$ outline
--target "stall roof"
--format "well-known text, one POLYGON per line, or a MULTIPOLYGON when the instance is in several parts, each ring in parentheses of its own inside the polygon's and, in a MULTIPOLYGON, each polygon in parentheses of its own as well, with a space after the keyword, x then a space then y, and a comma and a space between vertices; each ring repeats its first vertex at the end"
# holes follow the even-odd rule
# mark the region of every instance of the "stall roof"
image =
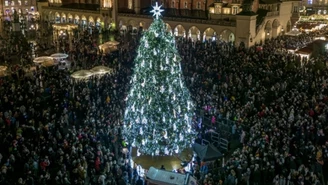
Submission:
POLYGON ((221 152, 213 145, 212 144, 206 145, 201 145, 197 143, 194 143, 192 147, 195 152, 202 161, 210 161, 215 160, 223 156, 221 152))

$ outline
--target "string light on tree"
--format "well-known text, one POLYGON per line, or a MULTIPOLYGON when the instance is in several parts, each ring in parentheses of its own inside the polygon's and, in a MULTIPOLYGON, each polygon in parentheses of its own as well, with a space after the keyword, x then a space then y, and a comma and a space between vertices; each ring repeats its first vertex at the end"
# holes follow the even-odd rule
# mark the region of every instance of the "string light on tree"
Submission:
POLYGON ((133 70, 134 71, 130 83, 130 89, 126 101, 126 107, 124 115, 124 123, 123 134, 127 142, 138 149, 141 154, 160 155, 169 155, 180 151, 186 148, 190 148, 191 144, 195 138, 196 134, 191 127, 191 122, 195 108, 190 95, 189 91, 184 83, 183 76, 180 64, 181 58, 175 46, 174 37, 166 31, 166 25, 160 18, 162 10, 160 6, 156 3, 152 12, 155 18, 153 22, 140 40, 140 45, 133 70))

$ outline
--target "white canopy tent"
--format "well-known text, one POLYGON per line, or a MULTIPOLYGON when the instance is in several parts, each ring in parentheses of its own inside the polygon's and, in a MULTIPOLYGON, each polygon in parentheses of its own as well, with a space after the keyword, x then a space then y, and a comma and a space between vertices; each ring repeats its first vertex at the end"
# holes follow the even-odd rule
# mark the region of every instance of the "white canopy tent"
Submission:
POLYGON ((146 180, 152 184, 157 185, 196 185, 198 184, 196 179, 193 178, 189 173, 185 174, 177 173, 164 170, 157 169, 153 167, 151 167, 147 173, 146 177, 147 179, 146 180))
POLYGON ((298 36, 302 34, 302 32, 300 32, 297 28, 293 28, 290 32, 286 33, 286 35, 293 36, 298 36))
POLYGON ((111 68, 109 68, 105 66, 97 66, 93 68, 90 70, 94 75, 96 75, 109 74, 113 72, 113 69, 111 68))
POLYGON ((79 79, 81 80, 86 79, 92 76, 93 74, 91 71, 87 70, 80 70, 78 71, 77 71, 72 74, 71 73, 71 77, 75 79, 79 79))
POLYGON ((42 57, 38 57, 33 60, 34 63, 40 64, 45 62, 49 62, 53 61, 53 58, 48 56, 40 56, 42 57))

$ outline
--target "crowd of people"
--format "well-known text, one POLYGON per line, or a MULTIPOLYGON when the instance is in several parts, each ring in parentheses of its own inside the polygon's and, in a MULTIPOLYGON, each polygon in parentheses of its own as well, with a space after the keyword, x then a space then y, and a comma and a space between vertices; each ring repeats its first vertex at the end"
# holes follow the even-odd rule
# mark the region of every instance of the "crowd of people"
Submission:
MULTIPOLYGON (((246 49, 233 47, 224 43, 193 43, 187 39, 177 44, 183 57, 183 64, 187 83, 199 107, 205 106, 206 111, 218 117, 224 117, 234 121, 235 125, 231 125, 231 134, 236 128, 240 130, 239 141, 242 147, 234 151, 232 155, 225 159, 223 166, 216 171, 209 172, 200 166, 196 167, 196 171, 202 184, 213 184, 222 183, 228 185, 245 184, 264 185, 268 184, 281 185, 289 184, 300 185, 306 184, 313 185, 326 184, 328 175, 327 162, 328 157, 327 92, 327 71, 325 62, 328 57, 324 54, 308 60, 287 52, 287 48, 291 43, 298 48, 302 48, 312 41, 314 36, 320 33, 313 33, 296 37, 281 36, 275 39, 269 40, 261 47, 257 46, 246 49)), ((222 165, 216 162, 217 167, 222 165)))
MULTIPOLYGON (((205 170, 206 162, 198 163, 191 172, 201 185, 214 185, 218 184, 231 185, 243 184, 266 185, 317 185, 326 184, 328 175, 327 162, 328 157, 327 122, 328 110, 327 81, 328 77, 326 67, 316 64, 327 60, 325 55, 307 61, 283 50, 291 45, 301 47, 312 41, 315 33, 296 37, 281 36, 262 45, 260 50, 256 47, 247 48, 234 47, 232 43, 207 41, 203 42, 183 38, 177 39, 176 44, 182 59, 181 63, 186 83, 199 110, 205 108, 205 113, 218 118, 223 117, 234 121, 232 133, 236 135, 235 130, 241 130, 237 136, 240 147, 224 160, 214 162, 219 167, 216 171, 205 170)), ((136 169, 131 165, 127 154, 123 152, 124 143, 121 136, 121 119, 124 108, 124 99, 129 88, 129 78, 133 72, 132 67, 138 44, 138 39, 121 40, 121 49, 115 54, 104 55, 98 51, 95 36, 84 32, 83 37, 73 38, 73 50, 69 50, 68 43, 60 43, 63 51, 69 53, 73 69, 88 69, 100 64, 114 67, 114 74, 98 77, 93 77, 86 81, 76 81, 70 78, 70 71, 38 67, 29 75, 20 74, 0 79, 0 184, 32 185, 37 184, 55 185, 86 184, 115 185, 132 184, 143 185, 144 181, 140 178, 136 169)), ((212 126, 217 126, 214 120, 212 126)))

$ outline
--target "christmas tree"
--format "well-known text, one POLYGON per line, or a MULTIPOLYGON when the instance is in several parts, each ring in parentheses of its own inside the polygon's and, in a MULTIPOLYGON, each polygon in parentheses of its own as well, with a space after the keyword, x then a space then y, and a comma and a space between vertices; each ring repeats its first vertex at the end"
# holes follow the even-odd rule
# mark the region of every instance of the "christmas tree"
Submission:
POLYGON ((123 134, 127 142, 138 149, 140 153, 152 155, 170 155, 177 153, 185 148, 190 148, 190 146, 196 136, 191 125, 191 120, 194 113, 194 106, 189 91, 185 85, 180 64, 181 59, 175 45, 175 40, 173 36, 167 32, 166 24, 159 18, 162 11, 157 4, 152 11, 155 17, 153 22, 140 40, 140 45, 137 51, 137 56, 135 60, 134 73, 131 80, 131 87, 126 100, 126 109, 124 115, 124 123, 123 134))

